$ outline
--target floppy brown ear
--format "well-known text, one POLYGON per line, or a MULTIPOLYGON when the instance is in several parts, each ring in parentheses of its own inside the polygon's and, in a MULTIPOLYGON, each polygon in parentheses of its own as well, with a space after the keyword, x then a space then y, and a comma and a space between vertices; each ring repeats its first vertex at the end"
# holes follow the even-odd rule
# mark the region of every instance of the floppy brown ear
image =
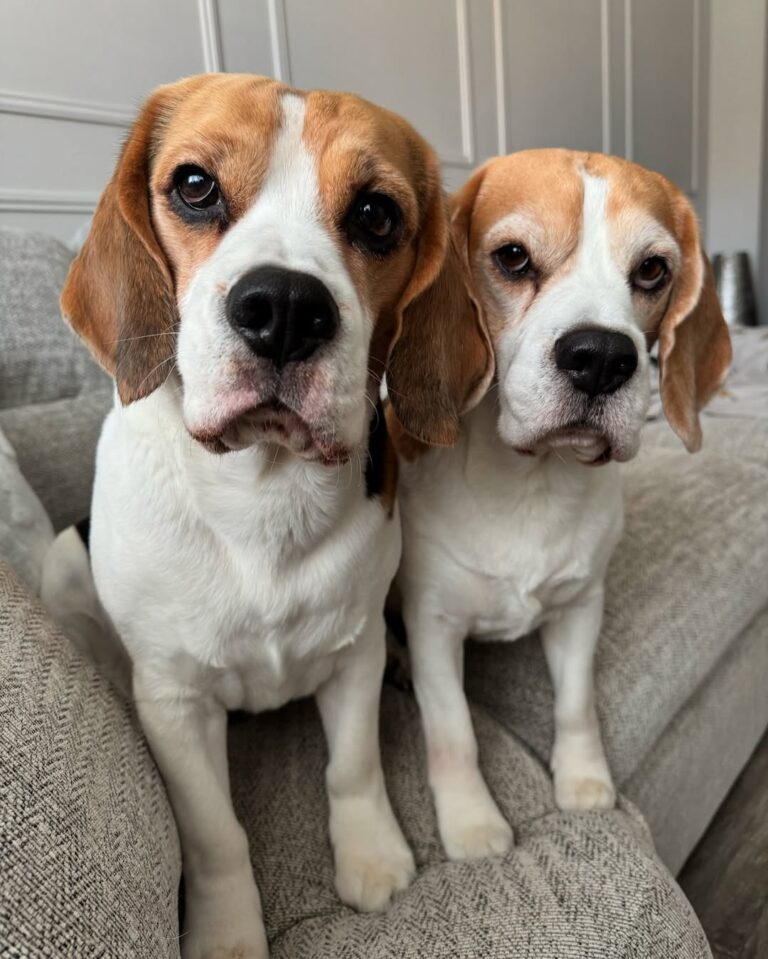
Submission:
POLYGON ((61 306, 66 319, 88 345, 98 362, 115 378, 120 398, 126 405, 149 394, 164 382, 170 370, 175 352, 177 316, 171 273, 152 226, 150 210, 149 177, 150 155, 157 123, 170 94, 162 88, 148 101, 124 145, 113 177, 100 199, 87 240, 71 267, 61 297, 61 306))
POLYGON ((473 407, 484 396, 494 371, 493 351, 483 316, 468 287, 468 278, 461 255, 450 232, 445 198, 439 185, 439 174, 434 170, 433 188, 420 240, 417 260, 413 275, 398 308, 399 337, 394 340, 387 365, 387 392, 399 423, 410 436, 430 446, 451 446, 458 439, 460 415, 473 407))
POLYGON ((698 413, 724 381, 730 365, 732 353, 730 336, 716 293, 712 268, 702 249, 696 216, 688 200, 681 193, 676 200, 679 238, 683 256, 680 274, 670 302, 659 329, 659 358, 661 373, 661 395, 666 417, 690 453, 698 451, 702 443, 702 433, 698 413))

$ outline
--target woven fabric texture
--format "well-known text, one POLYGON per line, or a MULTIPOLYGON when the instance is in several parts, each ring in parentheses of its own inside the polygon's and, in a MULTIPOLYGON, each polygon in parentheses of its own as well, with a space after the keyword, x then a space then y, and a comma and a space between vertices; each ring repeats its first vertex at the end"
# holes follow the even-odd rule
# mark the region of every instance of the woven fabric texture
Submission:
POLYGON ((542 766, 519 742, 481 709, 474 716, 489 786, 516 829, 516 845, 507 857, 468 863, 447 863, 440 847, 427 783, 417 707, 413 698, 386 687, 382 712, 383 761, 393 805, 414 852, 419 872, 414 883, 383 916, 363 915, 341 905, 333 892, 333 870, 326 825, 328 811, 324 788, 325 742, 313 704, 306 702, 237 724, 230 729, 233 789, 236 808, 250 835, 254 869, 261 891, 273 959, 510 959, 611 959, 615 957, 709 957, 705 938, 685 898, 654 854, 645 825, 628 804, 608 814, 565 814, 554 810, 550 778, 542 766))
POLYGON ((161 781, 132 711, 47 619, 46 613, 0 560, 0 958, 9 959, 163 959, 178 956, 177 896, 180 862, 175 826, 161 781))
MULTIPOLYGON (((311 701, 232 725, 230 743, 234 801, 250 837, 255 872, 261 888, 274 959, 406 959, 410 957, 500 959, 572 959, 624 957, 706 959, 710 953, 691 908, 653 852, 646 827, 628 804, 608 814, 566 815, 553 810, 551 782, 540 762, 495 720, 479 709, 475 716, 488 782, 517 831, 517 845, 506 858, 473 863, 446 863, 440 847, 425 776, 419 720, 413 698, 388 688, 384 695, 382 719, 383 761, 395 808, 420 866, 417 879, 384 916, 359 914, 341 905, 334 892, 324 781, 326 749, 319 719, 311 701)), ((4 851, 0 889, 0 956, 4 959, 177 957, 176 894, 180 863, 174 825, 162 785, 131 712, 102 678, 71 648, 5 566, 0 573, 0 845, 4 851)))
POLYGON ((91 496, 95 461, 95 451, 103 420, 112 403, 111 390, 94 390, 76 397, 0 411, 0 428, 14 449, 22 473, 45 507, 56 532, 90 515, 91 496))
POLYGON ((623 790, 641 810, 652 832, 657 850, 671 872, 677 874, 707 827, 768 727, 768 700, 764 681, 768 673, 768 611, 766 607, 736 640, 683 708, 668 725, 647 756, 623 786, 623 790))
POLYGON ((109 379, 92 359, 87 349, 65 324, 61 317, 58 300, 73 254, 55 238, 38 233, 29 233, 0 229, 0 401, 0 409, 51 401, 96 389, 108 388, 109 379))

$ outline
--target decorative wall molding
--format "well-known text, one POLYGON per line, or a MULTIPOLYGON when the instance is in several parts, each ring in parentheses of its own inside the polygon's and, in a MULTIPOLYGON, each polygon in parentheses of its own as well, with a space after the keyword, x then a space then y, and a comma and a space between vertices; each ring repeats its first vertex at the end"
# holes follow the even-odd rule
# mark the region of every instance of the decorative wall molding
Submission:
POLYGON ((506 117, 506 95, 504 61, 503 15, 502 0, 494 0, 492 9, 493 17, 494 68, 496 107, 497 141, 498 154, 503 155, 507 154, 506 117))
POLYGON ((204 67, 206 72, 220 72, 224 69, 220 28, 217 0, 198 0, 198 9, 200 24, 204 67))
MULTIPOLYGON (((499 156, 507 153, 506 81, 504 66, 504 23, 503 0, 492 0, 493 39, 497 137, 497 148, 499 156)), ((600 21, 601 35, 600 39, 601 59, 601 129, 602 151, 610 154, 612 141, 611 120, 611 97, 610 20, 610 0, 600 0, 600 21)))
POLYGON ((701 58, 702 38, 702 16, 700 0, 693 0, 692 16, 693 20, 692 27, 692 85, 691 108, 691 172, 689 193, 693 196, 697 195, 699 189, 700 171, 700 164, 701 104, 701 58))
POLYGON ((288 84, 292 84, 292 77, 285 5, 285 0, 268 0, 267 5, 268 11, 270 38, 270 44, 273 66, 273 74, 275 79, 288 84))
POLYGON ((85 101, 0 90, 0 112, 32 117, 57 119, 117 127, 127 127, 133 121, 135 110, 126 107, 85 101))
POLYGON ((0 212, 53 213, 92 214, 97 204, 99 193, 90 191, 48 190, 0 188, 0 212))
POLYGON ((459 99, 461 123, 461 154, 457 157, 449 154, 440 158, 445 162, 470 167, 475 166, 474 122, 471 68, 471 48, 470 41, 468 0, 455 0, 455 8, 457 27, 458 66, 459 78, 459 99))
POLYGON ((602 151, 607 154, 612 153, 611 116, 611 69, 610 46, 610 21, 609 0, 601 0, 601 103, 602 125, 602 151))
POLYGON ((625 158, 631 161, 634 157, 634 86, 633 69, 632 0, 624 0, 624 61, 625 83, 625 115, 624 119, 625 133, 625 145, 624 154, 625 158))

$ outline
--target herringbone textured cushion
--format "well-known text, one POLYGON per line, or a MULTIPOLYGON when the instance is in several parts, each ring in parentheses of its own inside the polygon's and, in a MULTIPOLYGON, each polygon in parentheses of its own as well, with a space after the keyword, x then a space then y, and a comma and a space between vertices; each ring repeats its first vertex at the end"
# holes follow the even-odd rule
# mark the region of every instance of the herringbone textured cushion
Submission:
POLYGON ((607 814, 565 814, 554 810, 550 777, 540 763, 504 728, 480 709, 474 713, 486 779, 516 831, 516 845, 507 857, 470 863, 448 863, 440 847, 427 780, 416 702, 409 696, 385 687, 382 714, 383 759, 392 802, 417 859, 417 879, 383 916, 359 914, 340 904, 333 890, 333 867, 326 826, 328 812, 323 775, 327 755, 320 722, 312 703, 305 702, 234 725, 229 732, 235 806, 249 833, 254 868, 261 891, 273 959, 617 959, 625 957, 699 959, 710 955, 704 936, 684 897, 654 854, 645 826, 629 805, 607 814))
MULTIPOLYGON (((644 826, 629 806, 607 814, 567 815, 553 811, 550 779, 541 765, 510 733, 481 710, 475 716, 488 783, 517 829, 517 845, 505 859, 461 864, 444 861, 425 778, 419 720, 412 696, 385 690, 382 729, 385 769, 396 811, 414 849, 419 869, 417 879, 384 916, 359 914, 341 905, 334 892, 324 784, 325 743, 313 703, 305 702, 231 726, 230 741, 235 805, 249 832, 255 871, 261 888, 273 959, 605 959, 622 957, 704 959, 710 955, 700 929, 680 891, 654 855, 644 826)), ((4 959, 161 959, 178 956, 176 910, 179 856, 172 818, 160 780, 129 708, 65 641, 7 569, 0 566, 0 955, 4 959)))
POLYGON ((175 827, 161 780, 138 728, 135 715, 47 619, 43 611, 0 560, 0 956, 6 959, 158 959, 177 956, 177 890, 180 862, 175 827))

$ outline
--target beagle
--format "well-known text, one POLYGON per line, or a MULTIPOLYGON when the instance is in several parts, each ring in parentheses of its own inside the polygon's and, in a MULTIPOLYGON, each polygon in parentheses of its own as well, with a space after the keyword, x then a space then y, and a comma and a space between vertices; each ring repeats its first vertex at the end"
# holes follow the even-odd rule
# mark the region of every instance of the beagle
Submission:
POLYGON ((187 891, 183 957, 266 957, 267 943, 245 832, 236 819, 230 798, 226 749, 226 710, 269 711, 294 698, 315 694, 329 744, 327 783, 338 896, 361 910, 380 910, 413 876, 414 862, 388 801, 379 758, 378 702, 385 657, 384 600, 399 561, 402 537, 392 491, 396 464, 378 399, 385 370, 400 421, 428 441, 445 441, 489 374, 493 360, 478 325, 443 303, 460 265, 448 241, 449 225, 436 157, 405 120, 352 95, 296 90, 263 77, 211 74, 162 87, 149 98, 133 128, 62 294, 63 313, 116 381, 116 397, 99 442, 90 535, 92 573, 100 602, 131 659, 133 692, 141 722, 167 787, 180 835, 187 891))
POLYGON ((635 456, 649 399, 649 347, 658 341, 663 403, 669 423, 692 453, 702 444, 697 412, 724 379, 731 358, 730 339, 714 290, 711 269, 703 253, 695 214, 685 196, 663 177, 622 159, 546 148, 494 159, 477 171, 453 199, 453 230, 466 270, 465 310, 484 325, 492 340, 496 363, 494 387, 464 419, 459 442, 451 449, 426 450, 405 424, 400 424, 398 444, 403 455, 399 491, 404 553, 397 581, 427 745, 428 769, 444 848, 453 859, 505 853, 513 838, 479 771, 477 746, 462 685, 464 639, 513 640, 539 628, 554 687, 555 731, 551 758, 556 803, 565 810, 612 807, 615 795, 601 740, 593 692, 593 657, 601 626, 605 569, 622 532, 623 510, 619 464, 635 456))

